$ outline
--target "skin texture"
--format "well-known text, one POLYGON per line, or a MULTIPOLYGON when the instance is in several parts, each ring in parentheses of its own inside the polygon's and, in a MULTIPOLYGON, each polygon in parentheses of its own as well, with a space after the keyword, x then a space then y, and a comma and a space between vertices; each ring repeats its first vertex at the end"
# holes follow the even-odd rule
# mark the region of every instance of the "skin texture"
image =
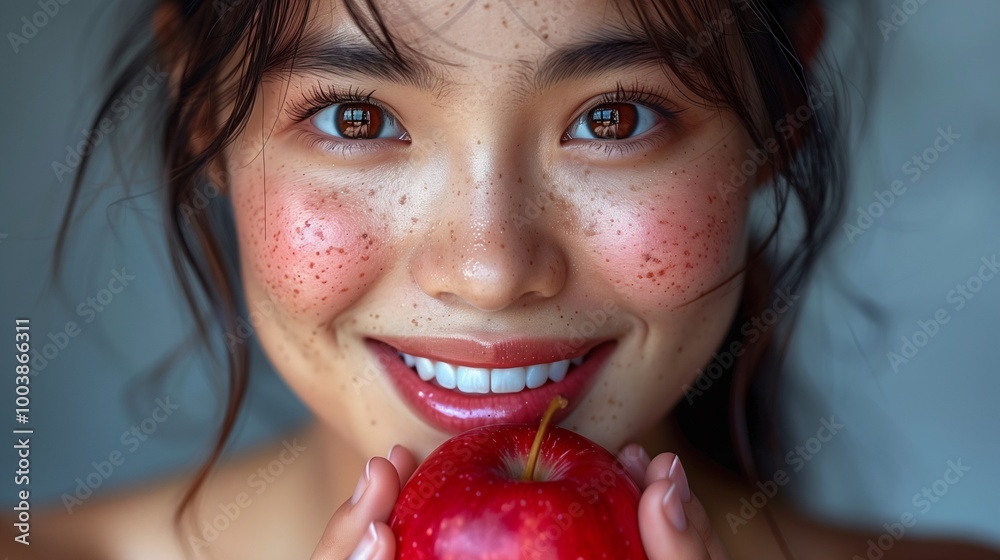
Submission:
MULTIPOLYGON (((735 313, 746 249, 747 182, 736 195, 720 197, 715 185, 728 179, 728 164, 737 163, 751 144, 728 111, 698 104, 655 65, 614 68, 541 86, 537 78, 538 62, 554 51, 609 28, 624 29, 627 21, 606 2, 476 5, 451 26, 449 12, 429 2, 387 3, 383 13, 398 37, 432 59, 430 84, 397 84, 351 72, 276 75, 262 89, 246 132, 227 154, 226 179, 235 212, 247 301, 273 311, 255 327, 260 341, 278 371, 318 417, 326 456, 357 463, 403 441, 419 460, 449 436, 427 425, 404 405, 363 342, 375 335, 477 336, 489 339, 567 337, 585 326, 596 339, 615 339, 619 345, 590 391, 563 425, 611 449, 619 449, 663 418, 724 336, 735 313), (332 86, 337 91, 367 91, 395 116, 407 139, 351 140, 331 138, 318 116, 304 120, 294 116, 312 89, 332 86), (677 117, 654 118, 652 128, 623 140, 568 139, 579 116, 622 88, 656 92, 637 105, 672 111, 677 117)), ((310 33, 361 37, 333 3, 319 3, 310 33)), ((663 522, 662 509, 650 505, 646 531, 663 522)), ((657 505, 668 487, 653 484, 657 505)), ((335 558, 350 539, 340 539, 335 558)), ((381 520, 384 502, 372 511, 381 520)), ((653 539, 647 546, 670 547, 653 539)), ((343 493, 329 486, 331 498, 343 493)))
MULTIPOLYGON (((610 448, 616 448, 663 417, 720 341, 734 314, 746 244, 746 195, 719 197, 715 186, 750 144, 725 111, 690 104, 657 67, 620 69, 543 89, 532 87, 532 62, 619 17, 603 2, 575 4, 572 19, 557 3, 517 10, 527 22, 549 21, 544 43, 516 19, 510 7, 478 8, 438 36, 415 34, 418 51, 450 61, 450 67, 435 66, 442 82, 430 91, 352 76, 300 75, 266 84, 245 136, 234 148, 226 166, 239 237, 246 294, 251 305, 272 302, 274 313, 256 327, 260 341, 282 375, 330 430, 359 456, 372 456, 403 440, 421 457, 447 437, 423 424, 399 399, 362 343, 376 334, 446 336, 469 333, 496 338, 566 336, 590 322, 597 328, 594 338, 614 338, 619 347, 588 396, 563 424, 610 448), (394 112, 411 141, 372 141, 337 151, 309 121, 295 122, 279 104, 294 105, 318 83, 365 91, 394 112), (577 116, 621 84, 664 92, 673 110, 684 110, 676 123, 664 122, 623 148, 608 142, 561 139, 577 116), (606 303, 616 310, 606 321, 591 318, 606 303), (264 149, 240 150, 243 143, 264 149)), ((317 33, 356 33, 332 7, 315 15, 317 33)), ((441 25, 446 17, 417 2, 404 7, 423 14, 429 29, 441 25)), ((396 32, 405 38, 423 28, 410 23, 396 32)))
MULTIPOLYGON (((29 551, 0 544, 0 553, 20 558, 238 558, 389 559, 395 546, 386 522, 401 487, 423 457, 447 437, 408 411, 362 343, 372 335, 551 337, 593 327, 595 337, 619 342, 594 387, 562 425, 619 452, 620 459, 643 491, 638 513, 643 544, 650 559, 782 558, 772 529, 760 514, 734 535, 725 519, 749 493, 744 485, 693 450, 660 422, 719 344, 736 310, 746 252, 747 197, 760 178, 752 178, 723 198, 716 185, 729 181, 729 165, 742 163, 750 143, 727 110, 701 106, 655 67, 619 69, 541 87, 533 76, 539 59, 583 37, 624 23, 614 6, 602 1, 470 3, 465 11, 432 2, 386 0, 384 14, 400 40, 432 58, 437 80, 417 88, 355 76, 317 73, 276 75, 260 90, 248 127, 228 151, 217 180, 231 198, 236 217, 245 291, 256 335, 276 368, 317 417, 308 430, 220 465, 205 484, 193 511, 198 522, 178 541, 170 520, 189 480, 185 475, 133 492, 95 497, 71 516, 60 507, 32 514, 35 544, 29 551), (369 93, 397 117, 409 140, 340 145, 294 114, 308 90, 323 85, 369 93), (634 85, 660 93, 680 117, 628 145, 563 139, 579 115, 601 103, 601 96, 634 85), (227 529, 212 531, 207 521, 220 519, 227 529)), ((778 498, 769 506, 795 557, 825 560, 863 554, 872 535, 826 528, 784 508, 778 498)), ((948 543, 930 543, 907 535, 884 558, 997 558, 997 554, 948 543)), ((313 33, 358 35, 332 3, 316 2, 313 33)), ((161 9, 161 24, 178 19, 161 9)))

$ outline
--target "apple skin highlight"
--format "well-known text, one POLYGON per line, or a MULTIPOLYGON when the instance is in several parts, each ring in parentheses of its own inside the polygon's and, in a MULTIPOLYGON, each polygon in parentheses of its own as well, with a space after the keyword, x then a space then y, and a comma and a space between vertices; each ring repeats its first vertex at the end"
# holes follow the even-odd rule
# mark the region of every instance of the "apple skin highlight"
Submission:
POLYGON ((538 426, 505 424, 479 427, 449 439, 428 456, 403 488, 389 521, 397 540, 397 560, 507 560, 646 559, 638 527, 639 489, 613 454, 582 436, 555 426, 544 436, 533 481, 520 481, 538 426))

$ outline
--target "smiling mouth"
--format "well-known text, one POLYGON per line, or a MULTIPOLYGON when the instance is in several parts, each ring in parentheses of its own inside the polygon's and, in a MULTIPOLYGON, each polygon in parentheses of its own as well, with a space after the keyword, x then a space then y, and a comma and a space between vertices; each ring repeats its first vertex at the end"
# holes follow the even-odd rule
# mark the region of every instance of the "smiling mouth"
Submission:
POLYGON ((517 393, 529 389, 536 389, 550 382, 555 383, 563 381, 574 368, 581 365, 585 358, 581 356, 572 359, 510 368, 486 368, 457 365, 443 361, 436 361, 425 357, 412 355, 398 351, 405 364, 415 372, 421 380, 434 383, 442 388, 455 390, 467 394, 498 394, 517 393))
POLYGON ((562 421, 580 404, 616 348, 617 341, 613 339, 594 339, 587 341, 552 339, 506 339, 489 342, 458 338, 425 338, 382 337, 366 340, 367 347, 404 403, 420 418, 435 428, 455 434, 479 426, 500 423, 536 424, 555 395, 563 395, 571 405, 557 413, 554 422, 562 421))

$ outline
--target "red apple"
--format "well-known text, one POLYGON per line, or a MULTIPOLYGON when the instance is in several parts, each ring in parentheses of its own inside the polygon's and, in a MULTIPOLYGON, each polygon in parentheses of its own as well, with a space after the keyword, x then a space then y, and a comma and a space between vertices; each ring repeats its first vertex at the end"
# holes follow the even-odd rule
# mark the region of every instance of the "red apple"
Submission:
POLYGON ((506 424, 476 428, 449 439, 430 454, 404 486, 388 523, 397 537, 397 560, 481 560, 646 559, 638 528, 639 489, 616 458, 606 450, 582 436, 558 427, 545 431, 550 412, 540 427, 506 424), (538 457, 536 467, 529 457, 538 457))

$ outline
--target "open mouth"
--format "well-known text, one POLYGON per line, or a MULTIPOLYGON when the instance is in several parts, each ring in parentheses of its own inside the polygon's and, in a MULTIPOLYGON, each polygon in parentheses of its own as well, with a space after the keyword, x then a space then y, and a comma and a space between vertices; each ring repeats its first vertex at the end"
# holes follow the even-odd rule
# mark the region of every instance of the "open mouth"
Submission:
POLYGON ((528 389, 538 388, 549 382, 557 383, 565 379, 570 369, 582 365, 585 357, 581 356, 571 359, 511 368, 486 368, 457 365, 445 362, 399 352, 400 356, 408 367, 412 368, 422 380, 435 383, 445 389, 454 389, 465 394, 515 393, 528 389))
POLYGON ((457 433, 479 426, 498 423, 537 423, 551 399, 561 393, 571 404, 557 415, 556 422, 566 417, 582 399, 617 344, 613 341, 592 341, 573 352, 565 340, 511 342, 496 346, 458 341, 399 339, 381 341, 368 339, 367 344, 407 405, 427 423, 446 432, 457 433))

